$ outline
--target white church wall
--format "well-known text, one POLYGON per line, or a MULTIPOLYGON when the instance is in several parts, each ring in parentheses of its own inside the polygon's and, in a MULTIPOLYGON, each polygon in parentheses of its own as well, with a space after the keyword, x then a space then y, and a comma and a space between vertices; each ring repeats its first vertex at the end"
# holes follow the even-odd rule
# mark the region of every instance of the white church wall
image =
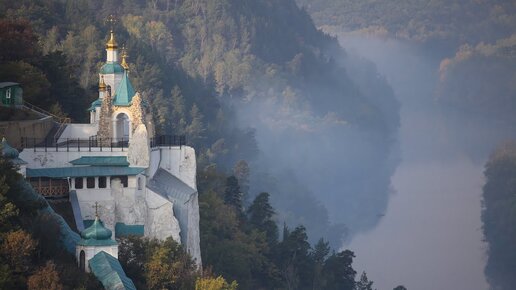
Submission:
POLYGON ((181 231, 178 220, 176 219, 173 208, 173 203, 146 187, 145 194, 145 200, 147 208, 147 213, 144 228, 145 232, 145 236, 162 240, 166 239, 167 237, 171 237, 180 244, 181 242, 180 233, 181 231))
POLYGON ((111 190, 115 203, 115 221, 127 224, 128 225, 137 225, 135 224, 143 225, 145 222, 146 213, 145 202, 145 197, 138 193, 138 189, 136 187, 136 182, 137 178, 131 175, 128 182, 129 187, 123 188, 119 179, 114 179, 111 184, 111 190))
MULTIPOLYGON (((120 73, 116 74, 107 74, 103 75, 106 86, 110 86, 111 88, 111 94, 113 97, 116 93, 116 90, 118 87, 122 79, 123 75, 123 73, 120 73)), ((99 75, 99 80, 101 77, 99 73, 99 75)))
POLYGON ((95 211, 95 204, 98 203, 98 213, 104 223, 105 227, 109 229, 114 232, 115 225, 116 221, 115 216, 115 201, 111 193, 111 189, 76 189, 77 197, 83 220, 94 220, 96 212, 95 211))

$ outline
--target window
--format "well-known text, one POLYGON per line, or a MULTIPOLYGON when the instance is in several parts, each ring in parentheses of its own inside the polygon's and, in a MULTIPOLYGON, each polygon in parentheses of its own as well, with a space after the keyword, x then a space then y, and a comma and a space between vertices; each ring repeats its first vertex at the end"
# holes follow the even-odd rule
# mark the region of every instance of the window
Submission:
POLYGON ((95 177, 87 177, 87 188, 95 188, 95 177))
POLYGON ((142 177, 138 177, 137 182, 138 191, 139 190, 143 189, 142 188, 142 177))
POLYGON ((99 176, 99 188, 106 188, 107 182, 107 178, 105 176, 101 176, 100 178, 99 176))
POLYGON ((123 186, 124 187, 128 187, 128 176, 124 175, 126 176, 112 176, 112 179, 120 179, 121 183, 123 186))
POLYGON ((83 187, 83 178, 81 177, 77 177, 73 180, 75 180, 75 188, 78 189, 82 189, 83 187))

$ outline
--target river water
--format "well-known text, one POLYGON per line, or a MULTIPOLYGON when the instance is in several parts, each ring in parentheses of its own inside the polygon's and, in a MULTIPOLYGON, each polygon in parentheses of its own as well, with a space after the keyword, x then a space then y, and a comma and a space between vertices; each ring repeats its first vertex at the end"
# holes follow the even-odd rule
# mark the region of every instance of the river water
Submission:
POLYGON ((400 134, 401 162, 392 179, 392 192, 386 213, 380 213, 378 226, 367 232, 357 234, 346 247, 354 251, 357 256, 353 266, 360 274, 364 269, 378 290, 390 289, 402 284, 410 290, 434 290, 438 289, 467 290, 483 290, 488 289, 483 272, 486 258, 481 227, 481 192, 483 181, 483 161, 472 161, 462 149, 464 145, 451 140, 447 124, 443 121, 434 105, 433 99, 438 73, 439 62, 425 57, 410 45, 387 39, 340 37, 341 44, 351 53, 357 54, 375 63, 379 72, 389 81, 401 103, 401 123, 400 134))

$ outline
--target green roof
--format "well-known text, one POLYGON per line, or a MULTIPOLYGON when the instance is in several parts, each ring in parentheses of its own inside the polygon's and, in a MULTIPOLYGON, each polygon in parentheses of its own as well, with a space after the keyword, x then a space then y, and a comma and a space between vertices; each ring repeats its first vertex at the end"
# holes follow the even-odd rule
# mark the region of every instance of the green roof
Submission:
POLYGON ((92 102, 90 108, 88 108, 88 111, 92 111, 95 110, 96 107, 100 107, 102 103, 102 101, 100 99, 100 98, 92 102))
POLYGON ((108 176, 131 175, 136 175, 141 173, 146 169, 141 167, 133 167, 111 166, 86 166, 82 167, 74 167, 52 168, 37 168, 39 169, 28 168, 26 173, 27 177, 44 177, 55 178, 78 177, 85 177, 108 176))
POLYGON ((127 225, 124 223, 116 223, 115 228, 115 237, 118 238, 131 235, 139 236, 143 236, 144 234, 144 225, 127 225))
POLYGON ((135 286, 131 279, 127 277, 119 261, 114 257, 110 255, 103 251, 101 251, 88 261, 90 268, 92 272, 102 284, 106 290, 121 290, 125 289, 129 290, 133 289, 136 290, 135 286))
POLYGON ((118 87, 115 92, 114 101, 114 105, 121 106, 129 106, 131 103, 132 99, 135 94, 135 91, 127 75, 127 72, 125 72, 121 81, 118 87))
POLYGON ((19 154, 18 150, 17 150, 8 144, 7 140, 3 136, 1 143, 0 147, 1 147, 0 153, 5 157, 12 163, 16 165, 23 165, 28 163, 19 158, 19 154))
POLYGON ((0 88, 10 87, 15 86, 20 86, 20 84, 15 82, 0 82, 0 88))
POLYGON ((105 228, 101 220, 100 220, 97 216, 92 225, 87 228, 81 232, 81 238, 86 239, 107 240, 111 238, 112 234, 111 230, 105 228))
POLYGON ((126 156, 84 156, 80 158, 68 162, 74 165, 80 165, 103 166, 129 166, 129 163, 126 156))
POLYGON ((125 72, 125 69, 117 62, 108 62, 102 66, 100 72, 102 74, 106 74, 121 73, 125 72))

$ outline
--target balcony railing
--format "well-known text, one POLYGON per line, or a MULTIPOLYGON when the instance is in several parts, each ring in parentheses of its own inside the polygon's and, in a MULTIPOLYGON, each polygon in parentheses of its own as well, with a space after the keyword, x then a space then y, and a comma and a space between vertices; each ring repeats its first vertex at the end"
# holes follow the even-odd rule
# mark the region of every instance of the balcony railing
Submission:
MULTIPOLYGON (((54 151, 56 152, 63 151, 125 151, 129 147, 130 139, 124 138, 97 138, 97 136, 92 136, 86 139, 76 138, 62 138, 56 141, 52 142, 52 140, 41 138, 22 137, 21 144, 22 149, 26 149, 29 148, 35 151, 54 151)), ((161 135, 150 138, 150 148, 161 147, 183 146, 187 145, 186 138, 184 135, 161 135)))

